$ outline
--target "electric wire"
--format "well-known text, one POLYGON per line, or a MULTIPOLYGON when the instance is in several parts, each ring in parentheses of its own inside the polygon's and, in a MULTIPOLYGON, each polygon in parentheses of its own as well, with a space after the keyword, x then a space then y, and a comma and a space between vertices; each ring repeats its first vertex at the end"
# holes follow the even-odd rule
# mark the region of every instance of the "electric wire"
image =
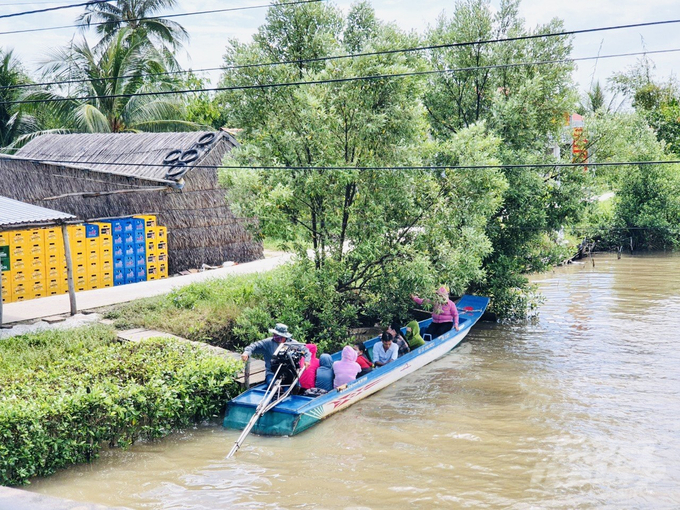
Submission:
MULTIPOLYGON (((562 32, 545 34, 481 41, 462 42, 414 47, 350 54, 271 62, 194 69, 153 73, 126 75, 115 77, 101 77, 89 79, 80 79, 46 82, 30 84, 21 84, 1 86, 0 90, 9 89, 31 88, 35 87, 106 81, 133 78, 141 78, 214 71, 227 71, 252 68, 269 67, 281 65, 302 64, 347 59, 402 53, 426 51, 437 49, 446 49, 474 45, 499 43, 541 37, 549 37, 562 35, 562 32)), ((625 56, 631 56, 643 54, 653 54, 679 51, 677 48, 668 50, 659 50, 590 57, 572 58, 573 61, 611 58, 625 56)), ((601 27, 602 31, 608 27, 601 27)))
MULTIPOLYGON (((483 70, 503 69, 530 66, 564 64, 580 61, 594 60, 602 58, 616 58, 653 53, 644 50, 643 52, 560 59, 551 60, 467 67, 463 68, 414 71, 398 73, 324 79, 320 80, 268 83, 253 85, 228 86, 224 87, 205 87, 201 88, 118 94, 112 94, 66 97, 54 97, 43 99, 25 99, 9 101, 0 101, 0 105, 35 104, 40 104, 71 101, 87 101, 103 99, 114 99, 138 97, 195 94, 205 92, 223 92, 243 90, 283 88, 297 86, 345 83, 359 81, 371 81, 376 80, 445 74, 451 74, 483 70)), ((679 52, 680 48, 673 49, 657 50, 661 53, 679 52)))
POLYGON ((29 11, 25 11, 17 13, 8 14, 0 15, 0 19, 10 18, 53 11, 85 6, 94 5, 104 3, 109 3, 116 0, 91 0, 86 2, 74 4, 62 5, 54 7, 40 9, 29 11))
POLYGON ((252 6, 246 6, 231 8, 217 9, 174 14, 125 19, 120 21, 111 21, 91 23, 85 23, 73 25, 68 25, 17 30, 0 32, 0 35, 10 35, 24 33, 30 33, 71 28, 88 28, 96 26, 115 24, 122 22, 134 22, 150 20, 164 19, 211 14, 258 9, 268 7, 272 7, 292 5, 316 3, 326 1, 324 0, 299 0, 278 4, 264 4, 252 6))
MULTIPOLYGON (((471 165, 438 165, 378 166, 285 166, 263 165, 213 165, 199 164, 187 166, 187 168, 254 170, 323 171, 391 171, 411 170, 418 171, 469 170, 504 169, 555 168, 600 167, 631 166, 671 165, 680 164, 680 160, 656 160, 652 161, 625 161, 603 162, 542 163, 471 165)), ((13 156, 22 160, 37 163, 55 165, 96 165, 119 166, 131 166, 149 168, 172 168, 171 164, 155 163, 100 162, 85 160, 76 160, 41 158, 24 158, 20 156, 13 156)))

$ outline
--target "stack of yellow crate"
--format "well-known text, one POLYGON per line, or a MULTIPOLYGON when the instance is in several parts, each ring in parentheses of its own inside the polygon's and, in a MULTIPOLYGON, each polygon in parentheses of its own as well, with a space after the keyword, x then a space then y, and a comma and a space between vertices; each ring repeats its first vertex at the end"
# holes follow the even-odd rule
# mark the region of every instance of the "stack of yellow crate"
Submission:
POLYGON ((135 218, 142 218, 145 222, 146 250, 147 280, 154 280, 168 277, 168 261, 167 238, 167 227, 157 225, 156 216, 135 216, 135 218))
POLYGON ((67 280, 67 275, 61 227, 44 228, 44 256, 46 279, 46 291, 47 295, 54 295, 64 293, 68 291, 67 280))
POLYGON ((0 282, 0 292, 1 298, 4 303, 13 302, 10 270, 14 265, 10 263, 11 257, 9 261, 5 258, 10 256, 9 249, 9 232, 0 232, 0 262, 3 268, 2 275, 0 282))
POLYGON ((98 244, 100 252, 99 283, 99 288, 112 287, 113 285, 113 237, 110 223, 95 223, 99 228, 99 240, 98 244))

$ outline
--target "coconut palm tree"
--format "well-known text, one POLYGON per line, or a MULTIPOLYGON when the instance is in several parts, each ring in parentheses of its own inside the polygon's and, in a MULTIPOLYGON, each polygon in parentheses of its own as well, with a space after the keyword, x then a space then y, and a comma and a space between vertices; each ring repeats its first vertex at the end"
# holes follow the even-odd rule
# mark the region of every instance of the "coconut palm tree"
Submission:
POLYGON ((117 0, 113 2, 101 2, 89 4, 86 8, 85 13, 78 17, 78 21, 83 23, 88 27, 93 24, 97 24, 96 30, 102 37, 99 44, 107 45, 123 27, 127 27, 152 44, 160 51, 164 49, 178 50, 188 39, 188 33, 180 24, 157 16, 159 10, 176 6, 176 0, 117 0))
POLYGON ((0 147, 8 147, 20 136, 37 129, 35 119, 11 103, 19 98, 21 94, 21 89, 16 87, 31 82, 24 71, 21 63, 13 54, 12 50, 4 50, 0 47, 0 147))
POLYGON ((30 94, 26 99, 41 100, 58 100, 46 104, 62 122, 65 127, 79 132, 170 131, 183 131, 199 129, 204 126, 185 121, 184 103, 175 95, 138 95, 142 93, 172 91, 176 85, 172 79, 155 76, 152 82, 143 75, 161 73, 166 70, 163 56, 133 29, 121 28, 106 45, 99 44, 91 49, 87 41, 57 50, 42 67, 46 75, 55 81, 78 81, 75 90, 42 91, 30 94), (90 99, 67 99, 75 97, 87 97, 90 99))

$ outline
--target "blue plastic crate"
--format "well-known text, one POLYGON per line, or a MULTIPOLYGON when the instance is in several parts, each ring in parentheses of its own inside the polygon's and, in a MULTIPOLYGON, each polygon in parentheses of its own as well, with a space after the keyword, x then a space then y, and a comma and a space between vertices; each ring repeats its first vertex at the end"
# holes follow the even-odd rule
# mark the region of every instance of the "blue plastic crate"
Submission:
POLYGON ((135 254, 135 244, 133 243, 126 243, 124 244, 123 255, 126 256, 134 256, 135 254))
POLYGON ((147 272, 146 265, 140 265, 135 268, 136 277, 137 281, 146 281, 147 272))
POLYGON ((122 258, 124 255, 124 245, 122 244, 118 244, 113 246, 112 254, 114 258, 122 258))
POLYGON ((123 228, 123 232, 126 233, 133 233, 134 231, 134 225, 132 219, 133 218, 125 218, 127 219, 122 219, 121 221, 123 228))
POLYGON ((124 240, 122 232, 114 232, 112 235, 112 240, 114 247, 117 245, 122 245, 124 244, 124 240))
POLYGON ((110 223, 111 225, 112 234, 117 234, 115 233, 122 234, 123 232, 123 223, 119 220, 103 220, 103 222, 110 223))
POLYGON ((131 220, 133 224, 133 231, 136 232, 140 232, 144 235, 145 229, 145 220, 142 218, 132 218, 131 220))
POLYGON ((124 260, 124 267, 126 270, 131 268, 134 270, 135 266, 136 268, 136 263, 134 255, 130 256, 126 255, 123 260, 124 260))
POLYGON ((115 273, 116 269, 121 271, 121 275, 122 277, 122 272, 125 266, 124 263, 124 258, 121 256, 117 256, 119 257, 114 256, 113 259, 114 278, 115 280, 115 273))
POLYGON ((86 238, 95 238, 99 236, 99 225, 88 223, 85 224, 86 238))

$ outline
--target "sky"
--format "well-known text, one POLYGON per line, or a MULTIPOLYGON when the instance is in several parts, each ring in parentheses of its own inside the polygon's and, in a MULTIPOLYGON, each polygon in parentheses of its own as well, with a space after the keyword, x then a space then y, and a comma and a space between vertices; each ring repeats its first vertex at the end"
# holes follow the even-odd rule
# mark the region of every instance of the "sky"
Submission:
MULTIPOLYGON (((520 14, 526 21, 526 26, 532 28, 545 23, 556 17, 564 20, 565 31, 666 20, 680 19, 680 0, 523 0, 520 6, 520 14)), ((18 34, 1 34, 7 31, 75 24, 75 19, 82 11, 82 7, 24 16, 2 19, 1 15, 81 2, 84 0, 0 0, 0 46, 4 49, 12 48, 32 75, 36 78, 38 65, 50 48, 67 45, 72 39, 78 40, 83 35, 74 28, 18 34)), ((185 68, 200 69, 220 66, 227 41, 232 37, 247 43, 264 20, 267 8, 255 8, 246 10, 173 18, 184 26, 191 40, 177 59, 185 68)), ((589 57, 657 50, 680 49, 680 23, 668 25, 627 29, 576 35, 573 44, 572 57, 589 57)), ((372 0, 378 19, 393 22, 406 31, 414 30, 421 33, 436 22, 437 17, 443 13, 450 17, 455 4, 455 0, 372 0)), ((593 80, 599 80, 603 85, 612 73, 624 70, 636 62, 638 55, 622 58, 601 58, 597 61, 579 62, 573 78, 581 91, 589 89, 593 80)), ((267 5, 271 0, 178 0, 174 13, 267 5)), ((664 79, 677 74, 680 62, 680 51, 650 56, 656 65, 656 76, 664 79)), ((354 0, 328 0, 344 11, 348 10, 354 0)), ((90 33, 87 38, 92 44, 96 42, 96 37, 90 33)), ((501 0, 491 0, 492 7, 497 8, 501 0)), ((207 76, 213 78, 219 74, 213 73, 207 76)))

